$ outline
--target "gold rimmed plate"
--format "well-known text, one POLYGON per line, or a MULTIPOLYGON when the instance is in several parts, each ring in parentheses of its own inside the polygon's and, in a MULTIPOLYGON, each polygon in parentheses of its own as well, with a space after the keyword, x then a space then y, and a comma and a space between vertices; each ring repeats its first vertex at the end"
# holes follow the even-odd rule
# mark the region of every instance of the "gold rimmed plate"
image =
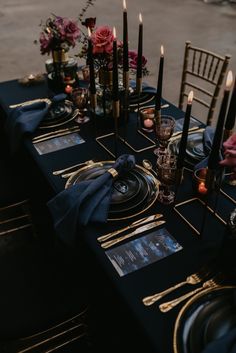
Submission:
POLYGON ((134 92, 130 94, 129 99, 129 107, 132 109, 134 109, 138 107, 138 105, 141 106, 143 106, 149 103, 154 99, 155 95, 155 93, 147 92, 141 92, 140 95, 139 95, 134 92))
MULTIPOLYGON (((188 135, 188 139, 186 149, 186 161, 189 165, 193 166, 194 165, 202 160, 208 156, 205 152, 203 142, 203 133, 205 133, 201 131, 201 132, 192 133, 188 135)), ((169 146, 170 149, 176 154, 178 154, 179 150, 179 146, 181 138, 180 134, 179 138, 175 139, 169 146)))
POLYGON ((236 286, 220 286, 222 287, 209 288, 200 292, 190 299, 183 307, 179 313, 175 323, 173 342, 174 353, 201 353, 210 342, 213 342, 229 332, 236 324, 236 316, 234 308, 234 298, 236 286))
POLYGON ((51 106, 48 113, 41 122, 39 128, 40 129, 47 129, 57 127, 66 124, 70 121, 74 119, 74 113, 73 115, 74 110, 73 106, 71 102, 67 100, 61 102, 59 102, 51 106))
MULTIPOLYGON (((153 205, 157 197, 159 189, 159 183, 155 177, 150 172, 145 170, 143 167, 136 165, 136 167, 124 175, 116 179, 113 184, 113 188, 108 216, 108 220, 118 220, 130 218, 142 213, 153 205)), ((110 168, 114 165, 114 161, 103 161, 84 167, 73 173, 66 183, 65 189, 82 181, 94 179, 105 173, 110 168)))

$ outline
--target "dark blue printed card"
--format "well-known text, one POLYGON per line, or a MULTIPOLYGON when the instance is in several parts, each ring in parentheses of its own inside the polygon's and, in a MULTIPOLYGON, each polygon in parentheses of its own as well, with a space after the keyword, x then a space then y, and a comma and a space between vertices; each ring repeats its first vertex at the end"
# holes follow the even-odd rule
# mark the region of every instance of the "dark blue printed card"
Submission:
POLYGON ((169 232, 164 228, 163 228, 153 232, 136 239, 115 247, 106 251, 106 254, 113 265, 121 277, 125 275, 164 258, 183 249, 183 248, 169 232))

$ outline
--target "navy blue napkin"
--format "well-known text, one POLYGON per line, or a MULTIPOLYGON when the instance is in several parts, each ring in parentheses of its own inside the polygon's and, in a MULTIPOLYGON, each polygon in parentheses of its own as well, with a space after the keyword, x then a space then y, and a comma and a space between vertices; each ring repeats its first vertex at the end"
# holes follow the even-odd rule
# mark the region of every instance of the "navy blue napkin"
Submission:
MULTIPOLYGON (((42 102, 37 102, 29 105, 21 106, 13 109, 10 113, 6 121, 5 130, 9 140, 9 142, 12 152, 15 152, 18 148, 22 139, 23 135, 27 133, 33 133, 36 129, 42 120, 46 115, 48 113, 49 107, 48 103, 41 101, 42 102)), ((65 94, 59 94, 52 99, 52 104, 55 104, 60 101, 65 100, 66 96, 65 94)))
POLYGON ((226 334, 220 338, 212 342, 210 342, 202 352, 203 353, 236 353, 236 328, 234 328, 226 334))
POLYGON ((216 129, 209 126, 207 126, 204 131, 203 134, 203 148, 204 152, 207 157, 202 160, 198 163, 196 164, 194 168, 195 170, 207 167, 208 163, 208 157, 211 151, 212 144, 215 130, 216 129))
MULTIPOLYGON (((108 213, 112 191, 113 180, 114 180, 112 175, 108 170, 104 174, 95 179, 83 181, 64 190, 54 198, 48 202, 48 206, 52 215, 54 222, 54 227, 58 234, 67 244, 72 245, 76 239, 76 235, 79 225, 85 226, 90 222, 95 222, 104 223, 107 221, 108 213)), ((121 155, 116 161, 112 167, 116 170, 119 176, 134 168, 135 164, 135 159, 133 155, 121 155)))

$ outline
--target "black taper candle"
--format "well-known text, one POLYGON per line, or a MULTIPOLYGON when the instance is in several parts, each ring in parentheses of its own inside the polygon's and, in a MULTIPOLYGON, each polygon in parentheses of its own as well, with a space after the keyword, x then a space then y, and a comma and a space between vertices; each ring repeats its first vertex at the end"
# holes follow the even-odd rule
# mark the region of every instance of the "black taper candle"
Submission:
POLYGON ((215 131, 211 150, 208 161, 208 169, 212 170, 216 170, 218 168, 219 160, 219 155, 222 143, 223 135, 223 131, 228 102, 229 97, 230 89, 233 79, 232 75, 232 71, 229 71, 227 76, 226 85, 224 92, 223 100, 222 101, 219 114, 215 131))
POLYGON ((186 156, 186 151, 188 134, 189 126, 190 122, 192 105, 193 97, 193 91, 191 91, 188 96, 188 100, 186 109, 184 121, 182 134, 179 147, 179 151, 177 161, 177 169, 182 169, 184 165, 184 161, 186 156))
POLYGON ((138 49, 137 66, 137 70, 136 75, 138 79, 142 78, 142 60, 143 42, 143 29, 142 16, 140 12, 139 17, 139 27, 138 44, 138 49))
POLYGON ((155 109, 156 111, 160 111, 161 109, 161 105, 162 91, 163 79, 164 61, 164 49, 162 45, 161 48, 161 53, 159 65, 159 71, 158 76, 157 87, 155 103, 155 109))
POLYGON ((118 82, 118 57, 117 48, 116 31, 114 27, 113 30, 113 37, 114 35, 113 44, 113 73, 112 90, 112 97, 113 101, 118 101, 119 97, 118 82))
POLYGON ((227 130, 231 130, 234 128, 236 116, 236 80, 235 78, 234 87, 231 96, 229 107, 226 119, 225 128, 227 130))
POLYGON ((88 32, 89 36, 88 41, 88 58, 87 56, 89 68, 90 85, 89 87, 91 95, 92 94, 96 94, 95 76, 94 68, 93 51, 93 46, 91 36, 91 32, 89 28, 88 27, 88 32))
POLYGON ((125 0, 123 0, 123 9, 124 7, 123 14, 123 71, 124 73, 128 71, 129 71, 129 67, 128 50, 128 24, 127 13, 126 4, 125 0))

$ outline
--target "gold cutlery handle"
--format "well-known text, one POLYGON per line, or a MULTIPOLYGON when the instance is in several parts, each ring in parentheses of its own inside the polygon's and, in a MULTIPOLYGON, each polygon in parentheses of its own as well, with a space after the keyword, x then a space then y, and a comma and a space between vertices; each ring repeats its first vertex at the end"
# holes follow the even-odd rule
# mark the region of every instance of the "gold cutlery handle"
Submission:
POLYGON ((75 133, 80 131, 80 130, 79 126, 78 128, 73 130, 73 131, 62 132, 60 133, 56 133, 53 135, 46 136, 36 140, 32 141, 33 144, 35 144, 48 140, 59 137, 68 135, 72 133, 75 133))
POLYGON ((73 165, 69 167, 59 170, 53 171, 53 175, 57 175, 56 176, 64 173, 72 169, 85 165, 89 165, 95 162, 93 160, 89 160, 87 161, 73 165))
POLYGON ((218 284, 211 279, 205 282, 204 282, 202 286, 183 295, 182 296, 168 302, 160 304, 159 307, 160 311, 161 311, 164 313, 171 310, 172 309, 177 305, 184 301, 184 300, 205 289, 206 288, 211 287, 209 288, 214 288, 218 286, 218 284))
POLYGON ((177 298, 171 301, 160 304, 159 307, 160 311, 164 312, 168 312, 169 311, 183 301, 188 298, 199 292, 205 288, 201 287, 200 287, 185 294, 180 297, 177 298))
POLYGON ((157 301, 159 300, 176 289, 181 287, 186 284, 187 284, 187 281, 183 281, 163 291, 150 296, 147 296, 142 299, 143 303, 145 306, 149 306, 153 304, 157 301))
MULTIPOLYGON (((134 231, 126 235, 120 237, 116 239, 113 239, 104 243, 101 244, 101 247, 106 249, 116 244, 139 234, 141 234, 142 233, 137 233, 137 228, 136 231, 134 231)), ((155 228, 159 226, 164 224, 166 222, 164 221, 161 221, 157 222, 152 222, 155 223, 153 227, 151 229, 155 227, 155 228)), ((152 225, 152 223, 148 224, 146 226, 152 225)), ((150 229, 148 228, 145 231, 150 229)), ((143 231, 144 233, 144 230, 143 231)))
POLYGON ((123 228, 112 232, 105 235, 101 236, 96 239, 100 242, 101 242, 105 241, 121 233, 122 232, 126 231, 126 230, 130 229, 130 226, 127 226, 123 228))

